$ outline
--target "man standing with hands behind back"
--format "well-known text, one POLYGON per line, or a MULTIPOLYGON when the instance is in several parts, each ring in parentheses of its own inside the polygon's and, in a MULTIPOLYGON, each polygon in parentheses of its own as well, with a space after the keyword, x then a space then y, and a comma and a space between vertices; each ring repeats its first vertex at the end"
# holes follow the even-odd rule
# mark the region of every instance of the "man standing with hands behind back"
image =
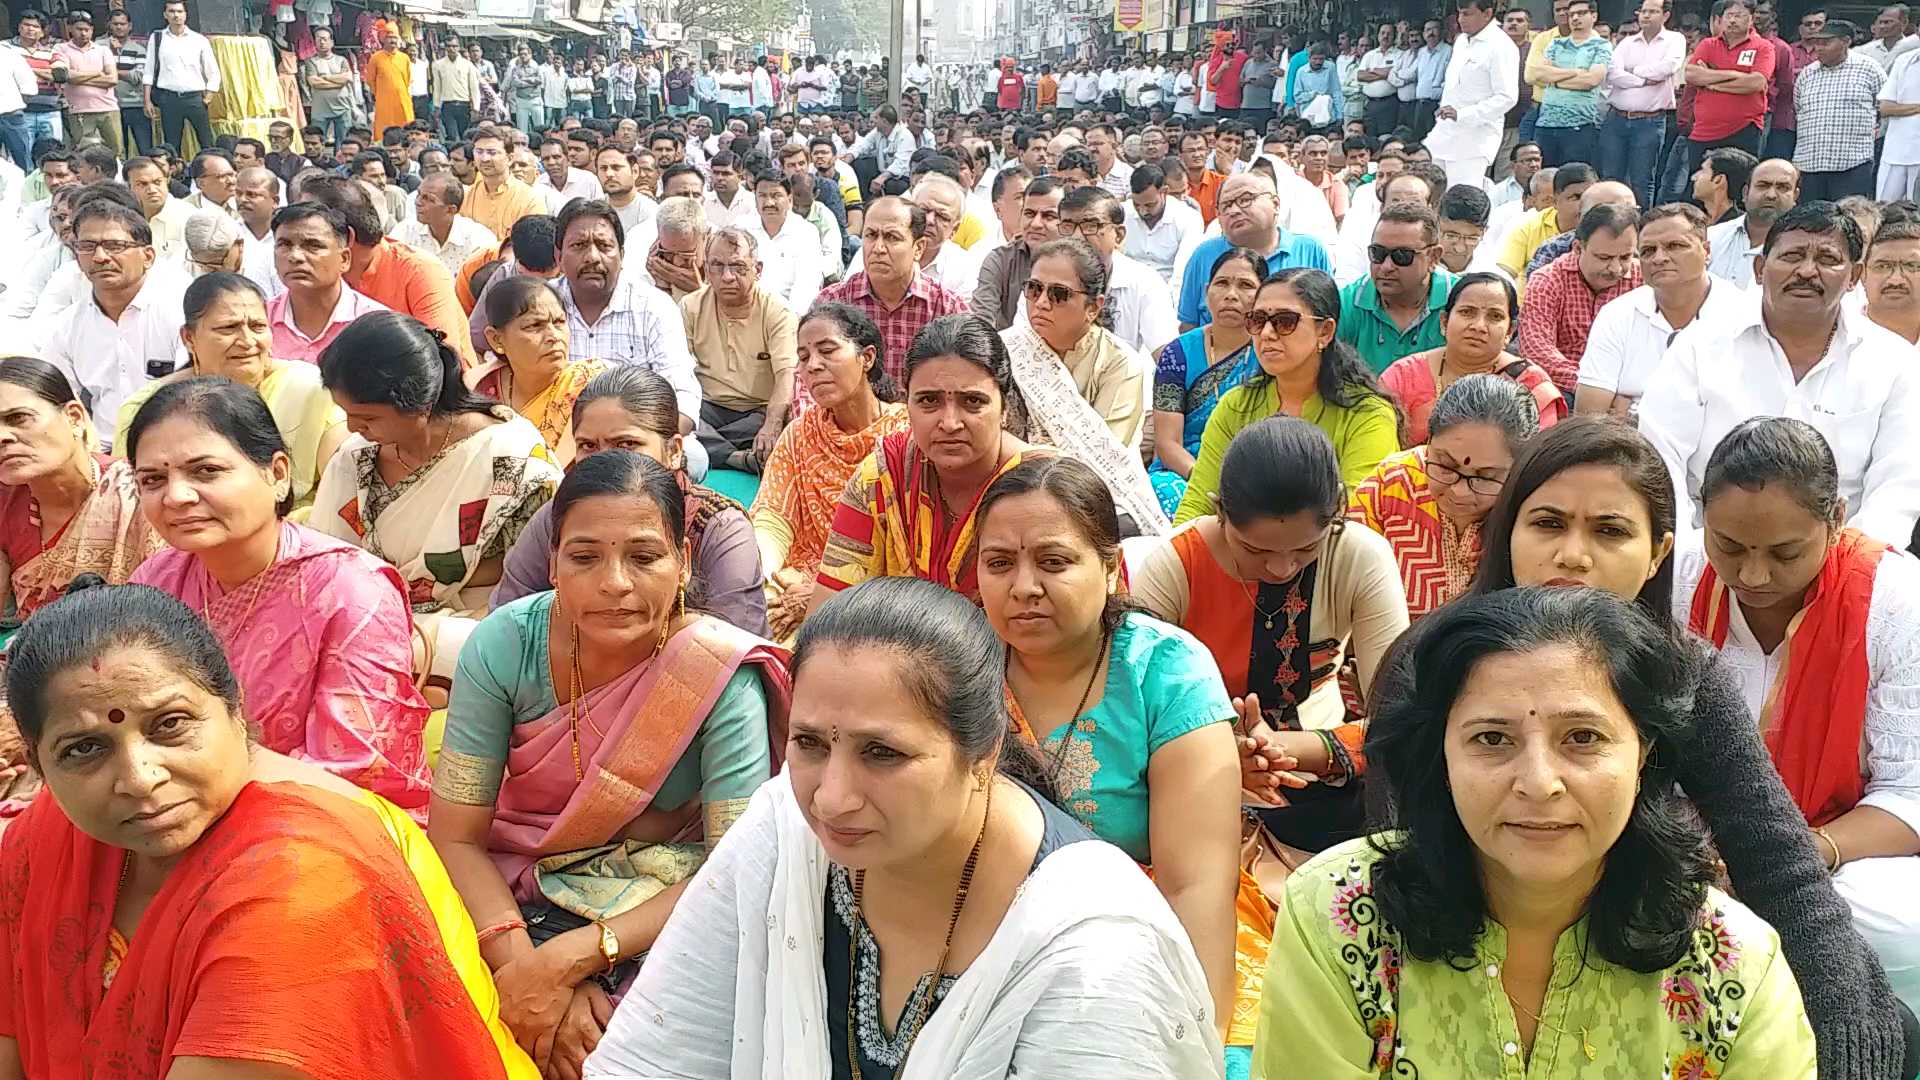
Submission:
POLYGON ((1444 83, 1428 145, 1438 151, 1437 161, 1447 172, 1448 185, 1465 185, 1481 188, 1504 135, 1504 117, 1517 101, 1520 59, 1517 47, 1494 20, 1494 0, 1461 0, 1456 10, 1460 28, 1445 72, 1444 83))

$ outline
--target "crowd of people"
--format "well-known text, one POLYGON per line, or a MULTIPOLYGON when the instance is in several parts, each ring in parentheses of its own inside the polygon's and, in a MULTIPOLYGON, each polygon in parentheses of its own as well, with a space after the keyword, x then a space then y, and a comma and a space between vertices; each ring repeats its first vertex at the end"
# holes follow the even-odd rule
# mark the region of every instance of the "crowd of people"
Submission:
POLYGON ((1642 1076, 1902 1080, 1920 1075, 1920 374, 1920 40, 1897 5, 1862 30, 1814 9, 1785 43, 1768 0, 1679 16, 1661 0, 1606 28, 1589 0, 1555 0, 1553 28, 1472 0, 1419 24, 1218 33, 1203 53, 957 69, 877 64, 488 47, 393 23, 342 50, 315 24, 264 141, 208 129, 221 72, 177 0, 143 43, 116 11, 99 46, 87 15, 23 13, 0 53, 0 320, 0 610, 0 1079, 395 1076, 860 1080, 1004 1077, 1642 1076))

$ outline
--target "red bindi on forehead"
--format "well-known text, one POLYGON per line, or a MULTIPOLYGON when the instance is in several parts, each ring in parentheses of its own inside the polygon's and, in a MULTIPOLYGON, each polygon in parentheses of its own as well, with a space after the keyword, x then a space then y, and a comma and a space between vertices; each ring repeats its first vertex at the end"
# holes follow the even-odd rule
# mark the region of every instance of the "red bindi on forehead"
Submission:
POLYGON ((110 722, 117 725, 124 722, 126 718, 125 712, 119 708, 109 709, 108 718, 110 722))

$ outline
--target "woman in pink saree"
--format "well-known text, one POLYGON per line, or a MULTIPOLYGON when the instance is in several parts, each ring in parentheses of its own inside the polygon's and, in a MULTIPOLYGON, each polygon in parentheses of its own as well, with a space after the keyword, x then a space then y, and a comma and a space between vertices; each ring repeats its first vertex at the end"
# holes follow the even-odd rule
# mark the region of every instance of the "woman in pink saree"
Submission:
POLYGON ((461 650, 452 685, 445 739, 434 777, 428 832, 480 930, 481 947, 502 995, 502 1017, 548 1075, 576 1075, 603 1032, 615 994, 651 945, 697 867, 777 765, 776 752, 786 742, 787 652, 689 605, 685 499, 674 473, 634 451, 608 450, 576 461, 551 504, 553 588, 501 605, 478 624, 461 650))
POLYGON ((142 405, 129 425, 124 449, 131 464, 143 514, 172 546, 144 562, 132 580, 167 592, 202 614, 218 636, 239 679, 261 745, 320 767, 383 797, 424 822, 429 776, 422 743, 429 710, 412 679, 411 613, 397 571, 352 545, 282 519, 293 500, 290 458, 271 413, 256 391, 223 377, 195 377, 164 386, 142 405))

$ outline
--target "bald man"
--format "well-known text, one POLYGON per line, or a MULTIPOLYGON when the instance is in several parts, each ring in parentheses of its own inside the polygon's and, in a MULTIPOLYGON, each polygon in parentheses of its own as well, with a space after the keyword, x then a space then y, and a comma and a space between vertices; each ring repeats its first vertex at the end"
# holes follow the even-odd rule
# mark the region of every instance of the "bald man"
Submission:
MULTIPOLYGON (((1620 181, 1602 181, 1591 186, 1580 196, 1579 211, 1582 217, 1590 210, 1599 206, 1622 206, 1638 211, 1637 197, 1631 187, 1620 181)), ((1543 243, 1529 260, 1524 275, 1529 278, 1536 272, 1572 250, 1575 242, 1575 230, 1570 228, 1543 243)))
POLYGON ((1205 298, 1207 280, 1215 260, 1230 247, 1247 247, 1266 257, 1269 272, 1295 267, 1310 267, 1332 273, 1332 262, 1326 247, 1316 238, 1295 233, 1278 225, 1281 206, 1275 184, 1262 173, 1251 171, 1228 177, 1219 189, 1216 206, 1221 233, 1199 244, 1188 261, 1181 285, 1178 309, 1182 332, 1211 321, 1205 298))

